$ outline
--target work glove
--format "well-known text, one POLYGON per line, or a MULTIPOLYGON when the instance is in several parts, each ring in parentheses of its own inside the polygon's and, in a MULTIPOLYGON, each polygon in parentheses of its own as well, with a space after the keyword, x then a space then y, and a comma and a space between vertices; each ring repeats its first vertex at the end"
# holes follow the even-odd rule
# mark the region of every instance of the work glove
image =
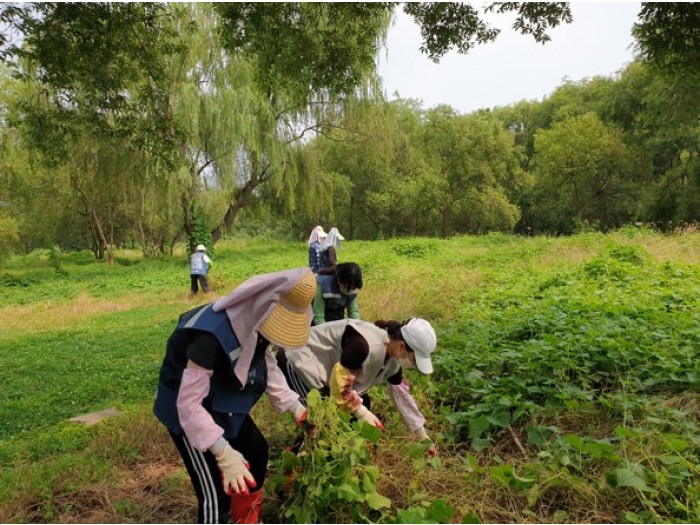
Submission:
POLYGON ((301 403, 297 403, 293 415, 297 427, 302 429, 304 433, 297 437, 297 440, 292 448, 297 453, 303 443, 305 433, 312 437, 316 437, 317 433, 317 427, 308 421, 308 411, 301 403))
POLYGON ((434 443, 428 436, 426 432, 424 427, 420 427, 416 432, 420 440, 426 439, 430 441, 430 446, 427 451, 427 453, 431 458, 437 456, 437 451, 436 447, 434 443))
POLYGON ((359 405, 361 406, 352 414, 358 419, 360 419, 378 428, 384 432, 384 427, 378 418, 369 410, 363 405, 359 405))
POLYGON ((294 417, 297 427, 301 427, 306 421, 308 416, 308 411, 301 403, 297 403, 296 407, 293 413, 293 417, 294 417))
POLYGON ((250 466, 241 453, 234 449, 227 443, 223 450, 215 456, 218 465, 221 472, 224 489, 227 494, 239 493, 248 494, 250 488, 255 488, 256 482, 249 470, 250 466))

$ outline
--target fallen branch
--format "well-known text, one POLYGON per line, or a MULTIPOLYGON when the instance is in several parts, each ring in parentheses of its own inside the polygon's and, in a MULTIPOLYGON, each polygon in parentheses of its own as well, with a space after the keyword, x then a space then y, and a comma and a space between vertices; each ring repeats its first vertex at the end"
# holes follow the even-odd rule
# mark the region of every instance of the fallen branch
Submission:
POLYGON ((508 430, 517 447, 525 458, 528 459, 529 457, 526 451, 511 425, 508 425, 508 430))

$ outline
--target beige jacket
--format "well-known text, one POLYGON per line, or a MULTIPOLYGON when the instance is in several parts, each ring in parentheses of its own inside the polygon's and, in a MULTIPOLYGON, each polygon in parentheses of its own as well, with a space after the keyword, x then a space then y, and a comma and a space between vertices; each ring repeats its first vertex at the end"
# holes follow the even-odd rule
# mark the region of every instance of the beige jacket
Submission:
POLYGON ((401 367, 395 359, 389 358, 385 363, 386 349, 389 339, 387 332, 383 329, 377 327, 372 323, 360 320, 350 319, 343 319, 312 327, 308 345, 299 349, 285 351, 287 358, 297 374, 309 388, 322 389, 329 386, 332 370, 335 364, 339 362, 342 353, 341 342, 343 333, 349 324, 368 341, 369 355, 362 365, 361 369, 357 370, 353 387, 356 392, 361 395, 368 391, 371 387, 384 382, 386 378, 396 374, 401 367))

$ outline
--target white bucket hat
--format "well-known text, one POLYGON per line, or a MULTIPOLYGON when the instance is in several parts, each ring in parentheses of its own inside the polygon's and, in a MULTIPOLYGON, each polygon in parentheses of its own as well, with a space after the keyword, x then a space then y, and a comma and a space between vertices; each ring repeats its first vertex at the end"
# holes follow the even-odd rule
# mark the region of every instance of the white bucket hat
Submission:
POLYGON ((416 366, 421 373, 425 374, 430 374, 434 371, 430 356, 436 347, 437 340, 435 331, 429 322, 420 318, 414 318, 401 328, 401 334, 405 342, 414 352, 416 360, 416 366))
POLYGON ((206 251, 206 247, 202 244, 198 244, 196 248, 196 251, 206 251))

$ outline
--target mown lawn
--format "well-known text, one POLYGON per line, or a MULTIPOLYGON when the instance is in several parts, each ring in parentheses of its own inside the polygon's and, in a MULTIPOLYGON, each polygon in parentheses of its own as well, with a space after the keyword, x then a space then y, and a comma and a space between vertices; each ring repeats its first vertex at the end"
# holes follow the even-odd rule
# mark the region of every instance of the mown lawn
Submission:
MULTIPOLYGON (((427 505, 441 498, 452 511, 429 515, 453 521, 516 522, 696 522, 700 520, 700 234, 669 236, 629 227, 613 234, 584 234, 566 238, 521 238, 505 235, 344 243, 338 259, 361 264, 366 282, 359 301, 363 319, 425 317, 436 325, 439 342, 432 379, 410 374, 415 394, 428 419, 428 432, 437 439, 441 458, 429 461, 413 456, 399 418, 381 389, 373 395, 388 427, 372 460, 379 468, 378 491, 390 499, 391 507, 360 514, 317 514, 316 520, 393 521, 424 519, 427 505)), ((63 254, 56 258, 43 251, 8 260, 1 271, 0 382, 0 521, 156 522, 192 520, 192 499, 172 444, 149 413, 165 343, 180 313, 205 301, 189 299, 187 259, 181 249, 174 258, 143 260, 133 251, 118 252, 115 266, 95 262, 89 253, 63 254), (65 423, 68 418, 113 406, 123 410, 119 418, 87 428, 65 423)), ((304 243, 231 239, 216 246, 212 279, 216 298, 253 274, 305 265, 307 252, 304 243)), ((274 460, 294 431, 287 420, 275 417, 265 403, 255 408, 270 437, 274 460)), ((265 521, 298 515, 284 494, 269 493, 265 521)))

